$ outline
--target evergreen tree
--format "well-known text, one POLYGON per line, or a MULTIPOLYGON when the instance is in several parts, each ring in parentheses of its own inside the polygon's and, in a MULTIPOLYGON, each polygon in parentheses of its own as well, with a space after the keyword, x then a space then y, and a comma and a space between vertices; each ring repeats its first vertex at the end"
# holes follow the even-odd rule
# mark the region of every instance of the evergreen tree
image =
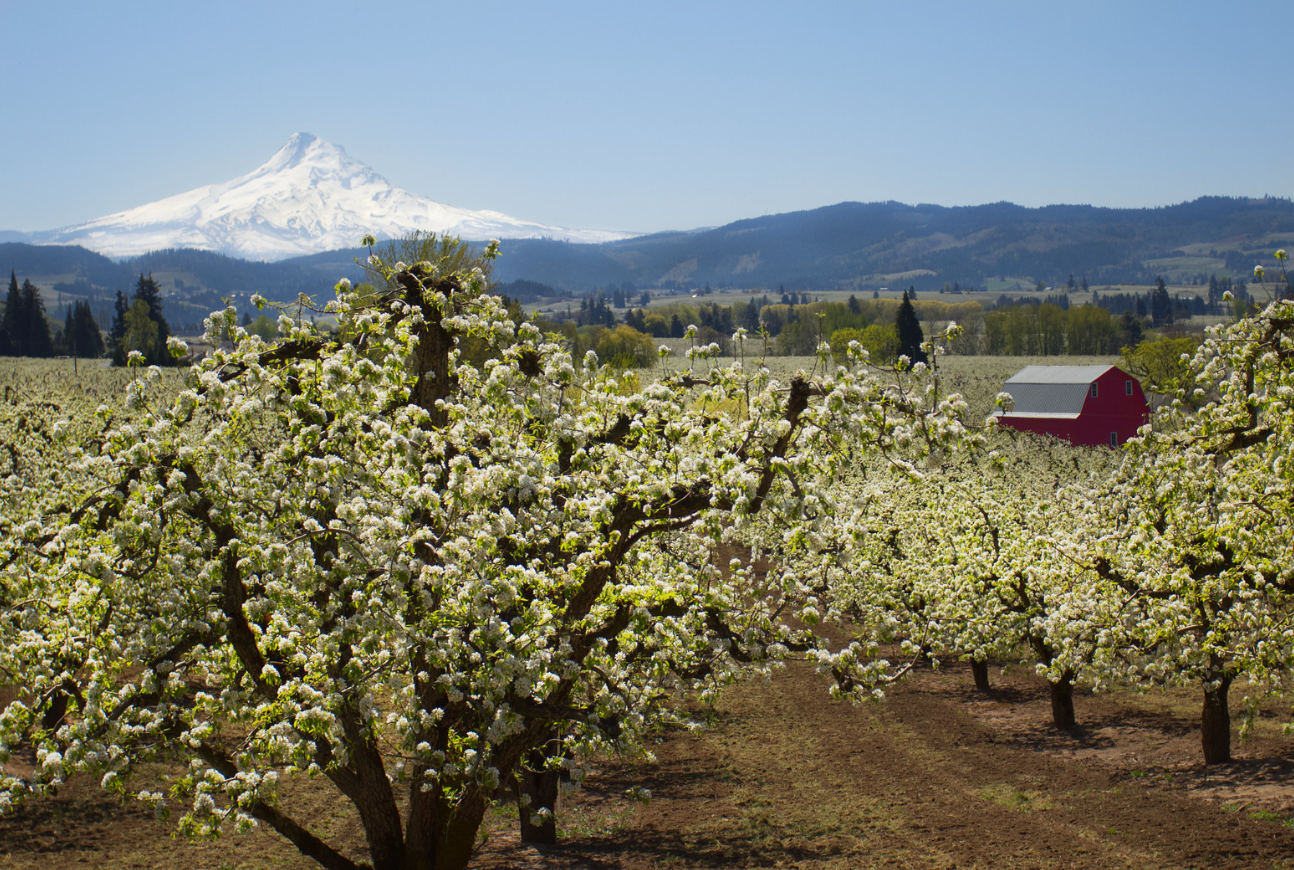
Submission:
POLYGON ((47 321, 44 316, 44 306, 39 289, 27 278, 19 288, 15 275, 12 271, 10 285, 5 302, 3 321, 0 325, 4 354, 14 356, 50 357, 54 355, 54 348, 47 321))
POLYGON ((117 291, 114 306, 114 313, 109 340, 109 348, 113 366, 124 366, 126 361, 129 349, 126 345, 125 339, 126 333, 126 315, 129 308, 124 295, 121 291, 117 291))
POLYGON ((105 345, 96 320, 88 302, 79 301, 69 308, 64 328, 63 342, 67 353, 75 357, 86 358, 101 358, 105 352, 105 345))
MULTIPOLYGON (((147 307, 147 315, 155 328, 155 339, 151 345, 151 351, 144 351, 148 364, 163 366, 172 365, 176 362, 170 355, 167 348, 167 342, 171 335, 168 324, 162 313, 162 303, 160 297, 160 290, 150 272, 147 276, 141 273, 133 298, 136 304, 142 301, 147 307)), ((148 334, 152 335, 154 330, 147 330, 148 334)))
POLYGON ((11 278, 5 302, 3 313, 0 317, 0 355, 13 355, 13 344, 10 331, 16 320, 20 297, 20 292, 15 272, 11 271, 11 278))
POLYGON ((1170 324, 1174 322, 1173 303, 1162 277, 1158 277, 1156 281, 1156 287, 1151 296, 1151 304, 1152 326, 1159 327, 1170 324))
POLYGON ((1143 330, 1141 318, 1132 310, 1124 310, 1120 320, 1120 335, 1123 348, 1133 348, 1143 340, 1143 330))
POLYGON ((905 291, 896 315, 895 327, 898 333, 899 343, 898 355, 908 357, 910 367, 919 362, 923 363, 927 361, 926 353, 920 348, 925 338, 923 332, 907 291, 905 291))
POLYGON ((48 323, 45 318, 45 307, 38 288, 27 278, 21 287, 21 317, 22 329, 25 334, 25 346, 23 356, 46 358, 54 356, 54 349, 48 323))

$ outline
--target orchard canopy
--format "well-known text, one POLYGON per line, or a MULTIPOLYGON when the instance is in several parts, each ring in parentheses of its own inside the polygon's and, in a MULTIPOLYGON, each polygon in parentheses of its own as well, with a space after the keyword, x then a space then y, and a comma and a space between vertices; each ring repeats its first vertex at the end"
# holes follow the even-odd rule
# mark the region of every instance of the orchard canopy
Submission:
MULTIPOLYGON (((53 438, 15 440, 1 490, 0 680, 15 699, 0 714, 0 803, 15 807, 82 773, 172 813, 191 835, 266 823, 326 868, 461 868, 469 862, 483 814, 504 787, 565 768, 576 781, 598 752, 641 751, 647 729, 680 714, 681 702, 793 654, 815 660, 839 693, 867 697, 904 670, 881 657, 884 642, 910 656, 1025 661, 1049 681, 1056 725, 1074 724, 1073 686, 1193 684, 1200 689, 1205 760, 1230 757, 1229 688, 1243 684, 1251 700, 1284 684, 1294 660, 1294 303, 1285 300, 1208 336, 1172 404, 1124 450, 1072 448, 967 428, 961 398, 942 395, 934 367, 872 369, 857 342, 839 366, 822 345, 816 370, 781 383, 759 364, 716 364, 717 345, 695 346, 646 387, 508 313, 463 252, 410 266, 371 259, 376 288, 339 287, 327 334, 310 323, 308 299, 282 313, 275 346, 241 329, 232 308, 209 319, 209 338, 234 341, 193 367, 179 393, 142 365, 124 408, 64 421, 53 438), (367 836, 368 856, 345 855, 294 812, 287 782, 310 777, 352 803, 367 836), (831 647, 812 628, 825 619, 847 629, 854 641, 831 647), (140 777, 140 762, 171 763, 165 792, 140 777)), ((521 816, 550 821, 552 800, 542 795, 521 816)))
POLYGON ((1 803, 16 806, 83 772, 173 813, 189 835, 267 823, 327 868, 360 866, 296 818, 277 787, 290 777, 315 776, 355 804, 375 868, 464 867, 480 822, 499 788, 528 766, 566 766, 579 778, 583 761, 600 750, 629 750, 688 693, 706 693, 744 669, 766 667, 792 650, 814 656, 849 688, 864 692, 887 678, 888 666, 857 645, 830 652, 786 614, 807 625, 832 614, 828 595, 789 572, 753 575, 755 555, 819 548, 818 530, 843 509, 829 484, 875 454, 912 466, 967 442, 959 402, 876 379, 861 362, 779 384, 761 367, 714 367, 717 346, 694 347, 675 371, 639 390, 525 322, 516 324, 476 271, 446 272, 433 262, 384 264, 369 263, 385 280, 363 296, 344 282, 324 312, 336 318, 336 332, 323 334, 310 323, 308 301, 279 317, 283 340, 272 347, 240 328, 232 308, 208 320, 209 337, 234 339, 193 368, 179 393, 162 388, 160 370, 141 368, 124 409, 69 423, 29 474, 5 480, 1 674, 22 692, 0 715, 1 803), (184 764, 166 791, 138 787, 135 767, 152 759, 184 764), (459 345, 469 340, 495 349, 483 365, 461 362, 459 345), (718 560, 718 544, 741 539, 743 559, 718 560))

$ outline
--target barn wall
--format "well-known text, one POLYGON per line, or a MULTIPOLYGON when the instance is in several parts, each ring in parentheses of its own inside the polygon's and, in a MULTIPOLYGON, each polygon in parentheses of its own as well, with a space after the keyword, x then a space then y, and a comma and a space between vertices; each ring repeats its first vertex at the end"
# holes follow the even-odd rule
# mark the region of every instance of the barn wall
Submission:
POLYGON ((1149 421, 1149 412, 1145 397, 1138 381, 1130 375, 1116 368, 1111 368, 1096 380, 1098 396, 1087 398, 1073 431, 1072 443, 1089 445, 1102 444, 1109 445, 1111 433, 1117 433, 1119 445, 1136 435, 1139 427, 1149 421), (1133 395, 1128 395, 1127 386, 1130 382, 1133 395))
POLYGON ((999 417, 999 424, 1019 430, 1058 437, 1080 446, 1110 446, 1110 435, 1115 432, 1120 445, 1136 435, 1138 428, 1149 421, 1149 411, 1144 393, 1136 379, 1117 368, 1111 368, 1097 379, 1097 397, 1090 397, 1090 391, 1078 418, 1017 417, 1007 414, 999 417), (1128 395, 1126 384, 1131 381, 1133 395, 1128 395))
POLYGON ((1003 415, 998 418, 1000 425, 1012 428, 1021 431, 1044 435, 1048 435, 1068 440, 1073 441, 1075 420, 1059 418, 1033 417, 1013 417, 1009 415, 1003 415))

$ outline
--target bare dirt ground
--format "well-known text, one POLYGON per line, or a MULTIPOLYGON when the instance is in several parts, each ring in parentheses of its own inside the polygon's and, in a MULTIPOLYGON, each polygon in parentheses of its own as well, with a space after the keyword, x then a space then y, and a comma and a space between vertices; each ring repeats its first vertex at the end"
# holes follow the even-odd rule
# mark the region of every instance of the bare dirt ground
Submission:
POLYGON ((656 749, 657 765, 638 769, 608 767, 591 787, 577 793, 564 815, 573 836, 562 846, 546 851, 521 845, 510 832, 492 837, 480 853, 480 867, 592 868, 853 867, 942 868, 1294 868, 1294 778, 1294 744, 1268 723, 1253 740, 1238 746, 1234 764, 1206 770, 1201 763, 1194 694, 1077 698, 1080 727, 1071 733, 1052 730, 1045 686, 1032 675, 992 676, 999 687, 990 697, 977 694, 965 667, 928 672, 893 690, 885 703, 856 706, 828 701, 823 683, 802 667, 793 667, 772 681, 736 686, 720 702, 707 732, 669 734, 656 749), (641 780, 653 791, 651 804, 638 808, 618 793, 641 780))
MULTIPOLYGON (((563 844, 540 849, 518 843, 513 812, 505 806, 489 818, 492 832, 473 865, 480 868, 643 870, 647 868, 941 868, 1294 868, 1294 745, 1270 722, 1261 723, 1253 740, 1237 744, 1235 763, 1206 769, 1199 763, 1198 698, 1190 692, 1077 697, 1079 728, 1070 733, 1051 730, 1045 686, 1029 673, 1003 676, 993 669, 994 694, 978 695, 961 665, 924 673, 893 689, 886 703, 857 706, 828 700, 825 683, 798 664, 770 680, 734 686, 712 710, 697 710, 710 726, 696 735, 682 729, 660 735, 655 766, 607 763, 559 812, 563 844), (624 795, 632 785, 646 785, 654 796, 645 806, 624 795)), ((0 821, 0 868, 49 869, 65 867, 304 868, 315 866, 268 831, 196 844, 172 837, 171 826, 136 806, 121 807, 90 784, 77 784, 59 796, 0 821)), ((358 826, 334 800, 309 794, 317 826, 356 851, 363 845, 358 826)))

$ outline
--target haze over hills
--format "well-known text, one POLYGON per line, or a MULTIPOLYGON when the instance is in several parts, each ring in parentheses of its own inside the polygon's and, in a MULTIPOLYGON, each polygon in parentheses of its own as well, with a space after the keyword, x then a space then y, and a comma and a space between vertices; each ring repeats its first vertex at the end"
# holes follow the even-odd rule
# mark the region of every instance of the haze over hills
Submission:
MULTIPOLYGON (((614 285, 626 289, 748 288, 867 291, 888 286, 914 286, 922 292, 941 288, 947 283, 991 291, 1065 283, 1070 274, 1096 285, 1127 283, 1150 284, 1160 274, 1171 284, 1207 283, 1208 275, 1248 279, 1256 262, 1271 264, 1275 248, 1294 248, 1294 204, 1290 200, 1207 197, 1179 205, 1149 209, 1113 209, 1078 206, 1021 207, 1006 203, 953 208, 895 203, 843 203, 814 210, 749 219, 706 231, 662 233, 592 245, 541 239, 505 239, 494 276, 502 282, 525 279, 577 294, 614 285)), ((274 299, 293 299, 299 291, 324 298, 342 276, 359 281, 361 248, 344 248, 271 263, 247 261, 208 251, 177 249, 156 251, 118 262, 77 247, 0 243, 0 276, 11 269, 45 289, 51 310, 71 296, 110 301, 113 290, 129 291, 140 273, 151 272, 159 279, 167 305, 185 309, 183 322, 195 323, 229 297, 241 306, 253 291, 274 299)))
POLYGON ((471 240, 536 237, 582 242, 601 242, 624 238, 630 233, 545 226, 492 211, 475 211, 446 205, 395 186, 365 164, 348 156, 344 149, 308 133, 297 133, 268 161, 250 173, 223 184, 209 185, 78 225, 42 232, 0 234, 0 241, 81 246, 113 258, 133 257, 162 249, 193 248, 253 260, 273 261, 352 246, 367 234, 390 239, 417 230, 452 234, 471 240))
POLYGON ((1194 283, 1210 274, 1244 277, 1259 256, 1294 243, 1294 203, 1286 199, 1209 197, 1160 209, 1115 209, 1067 204, 1028 209, 1005 202, 967 207, 847 202, 806 211, 751 218, 719 227, 646 235, 542 226, 495 212, 454 208, 400 189, 337 146, 307 133, 296 133, 270 160, 247 175, 74 226, 39 233, 0 233, 0 266, 66 296, 99 297, 130 286, 140 272, 155 272, 172 304, 186 304, 197 318, 226 299, 259 292, 273 298, 326 294, 340 277, 359 278, 356 243, 366 234, 392 239, 419 230, 454 235, 474 242, 496 237, 505 241, 495 274, 502 282, 523 279, 575 293, 611 286, 685 290, 696 286, 867 290, 898 284, 929 290, 953 283, 983 289, 1063 283, 1071 273, 1099 284, 1150 283, 1159 274, 1171 283, 1194 283))
POLYGON ((751 218, 706 231, 653 234, 599 245, 574 245, 519 239, 505 245, 495 272, 505 279, 524 278, 574 290, 631 282, 638 286, 792 287, 819 290, 839 287, 867 290, 900 282, 926 291, 953 281, 983 287, 992 279, 1063 284, 1071 273, 1099 283, 1152 283, 1158 274, 1171 282, 1188 283, 1202 273, 1246 277, 1261 256, 1270 262, 1274 249, 1294 244, 1294 201, 1275 198, 1204 197, 1187 203, 1160 208, 1116 209, 1071 204, 1028 208, 1006 202, 964 207, 848 202, 806 211, 751 218))

